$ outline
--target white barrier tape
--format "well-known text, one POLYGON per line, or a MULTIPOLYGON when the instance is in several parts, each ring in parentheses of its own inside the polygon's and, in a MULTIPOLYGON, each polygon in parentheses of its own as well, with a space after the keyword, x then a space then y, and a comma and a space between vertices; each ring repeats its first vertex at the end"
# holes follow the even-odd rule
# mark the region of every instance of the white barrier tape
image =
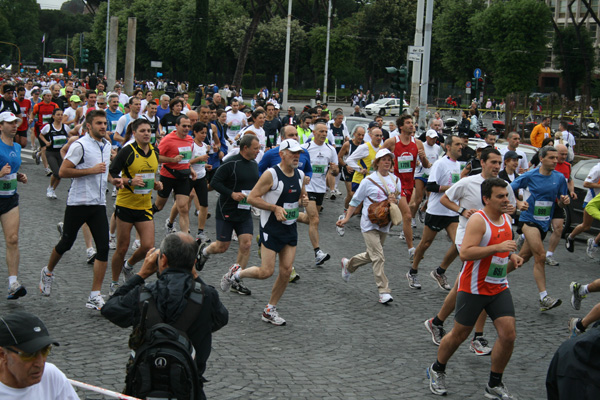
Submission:
POLYGON ((115 398, 123 400, 143 400, 138 398, 126 395, 106 389, 74 380, 72 379, 68 379, 72 386, 81 388, 99 393, 105 395, 115 398))

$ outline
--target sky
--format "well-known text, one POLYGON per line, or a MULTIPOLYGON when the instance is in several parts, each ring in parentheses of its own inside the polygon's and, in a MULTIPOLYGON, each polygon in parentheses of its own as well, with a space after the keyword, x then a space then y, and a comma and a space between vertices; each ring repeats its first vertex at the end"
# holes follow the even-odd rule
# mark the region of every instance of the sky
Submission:
POLYGON ((60 9, 60 8, 62 4, 65 0, 37 0, 37 3, 40 4, 41 8, 44 9, 60 9))

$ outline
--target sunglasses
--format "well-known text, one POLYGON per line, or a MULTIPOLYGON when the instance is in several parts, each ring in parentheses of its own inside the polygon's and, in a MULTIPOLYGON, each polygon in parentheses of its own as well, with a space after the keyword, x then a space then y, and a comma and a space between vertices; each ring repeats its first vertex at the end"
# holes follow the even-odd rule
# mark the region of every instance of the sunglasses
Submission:
POLYGON ((41 353, 42 357, 46 357, 50 354, 52 347, 52 345, 48 345, 34 353, 30 353, 22 352, 16 350, 10 347, 6 347, 4 348, 18 355, 21 360, 25 362, 29 362, 34 361, 41 353))
POLYGON ((74 92, 72 91, 66 91, 67 94, 71 94, 74 92))
POLYGON ((98 105, 104 105, 107 103, 103 102, 97 102, 98 105))

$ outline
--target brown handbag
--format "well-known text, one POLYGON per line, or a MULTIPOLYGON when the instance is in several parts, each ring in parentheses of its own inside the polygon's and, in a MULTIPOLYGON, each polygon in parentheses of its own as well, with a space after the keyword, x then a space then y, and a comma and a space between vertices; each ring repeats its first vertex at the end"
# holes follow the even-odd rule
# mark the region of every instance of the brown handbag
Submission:
MULTIPOLYGON (((383 227, 390 223, 390 208, 391 204, 388 199, 378 202, 374 202, 369 196, 368 198, 371 202, 368 208, 368 217, 371 222, 378 225, 378 226, 383 227)), ((387 195, 388 191, 369 177, 368 179, 379 188, 387 195)))

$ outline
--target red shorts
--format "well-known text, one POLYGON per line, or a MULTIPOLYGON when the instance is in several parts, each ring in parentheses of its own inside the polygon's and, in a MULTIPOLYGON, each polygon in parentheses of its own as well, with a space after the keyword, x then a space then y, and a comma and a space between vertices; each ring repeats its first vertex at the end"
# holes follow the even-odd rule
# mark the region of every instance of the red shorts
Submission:
POLYGON ((402 191, 402 196, 407 198, 407 203, 411 203, 410 202, 412 195, 414 187, 412 188, 406 188, 408 189, 403 188, 402 191))

